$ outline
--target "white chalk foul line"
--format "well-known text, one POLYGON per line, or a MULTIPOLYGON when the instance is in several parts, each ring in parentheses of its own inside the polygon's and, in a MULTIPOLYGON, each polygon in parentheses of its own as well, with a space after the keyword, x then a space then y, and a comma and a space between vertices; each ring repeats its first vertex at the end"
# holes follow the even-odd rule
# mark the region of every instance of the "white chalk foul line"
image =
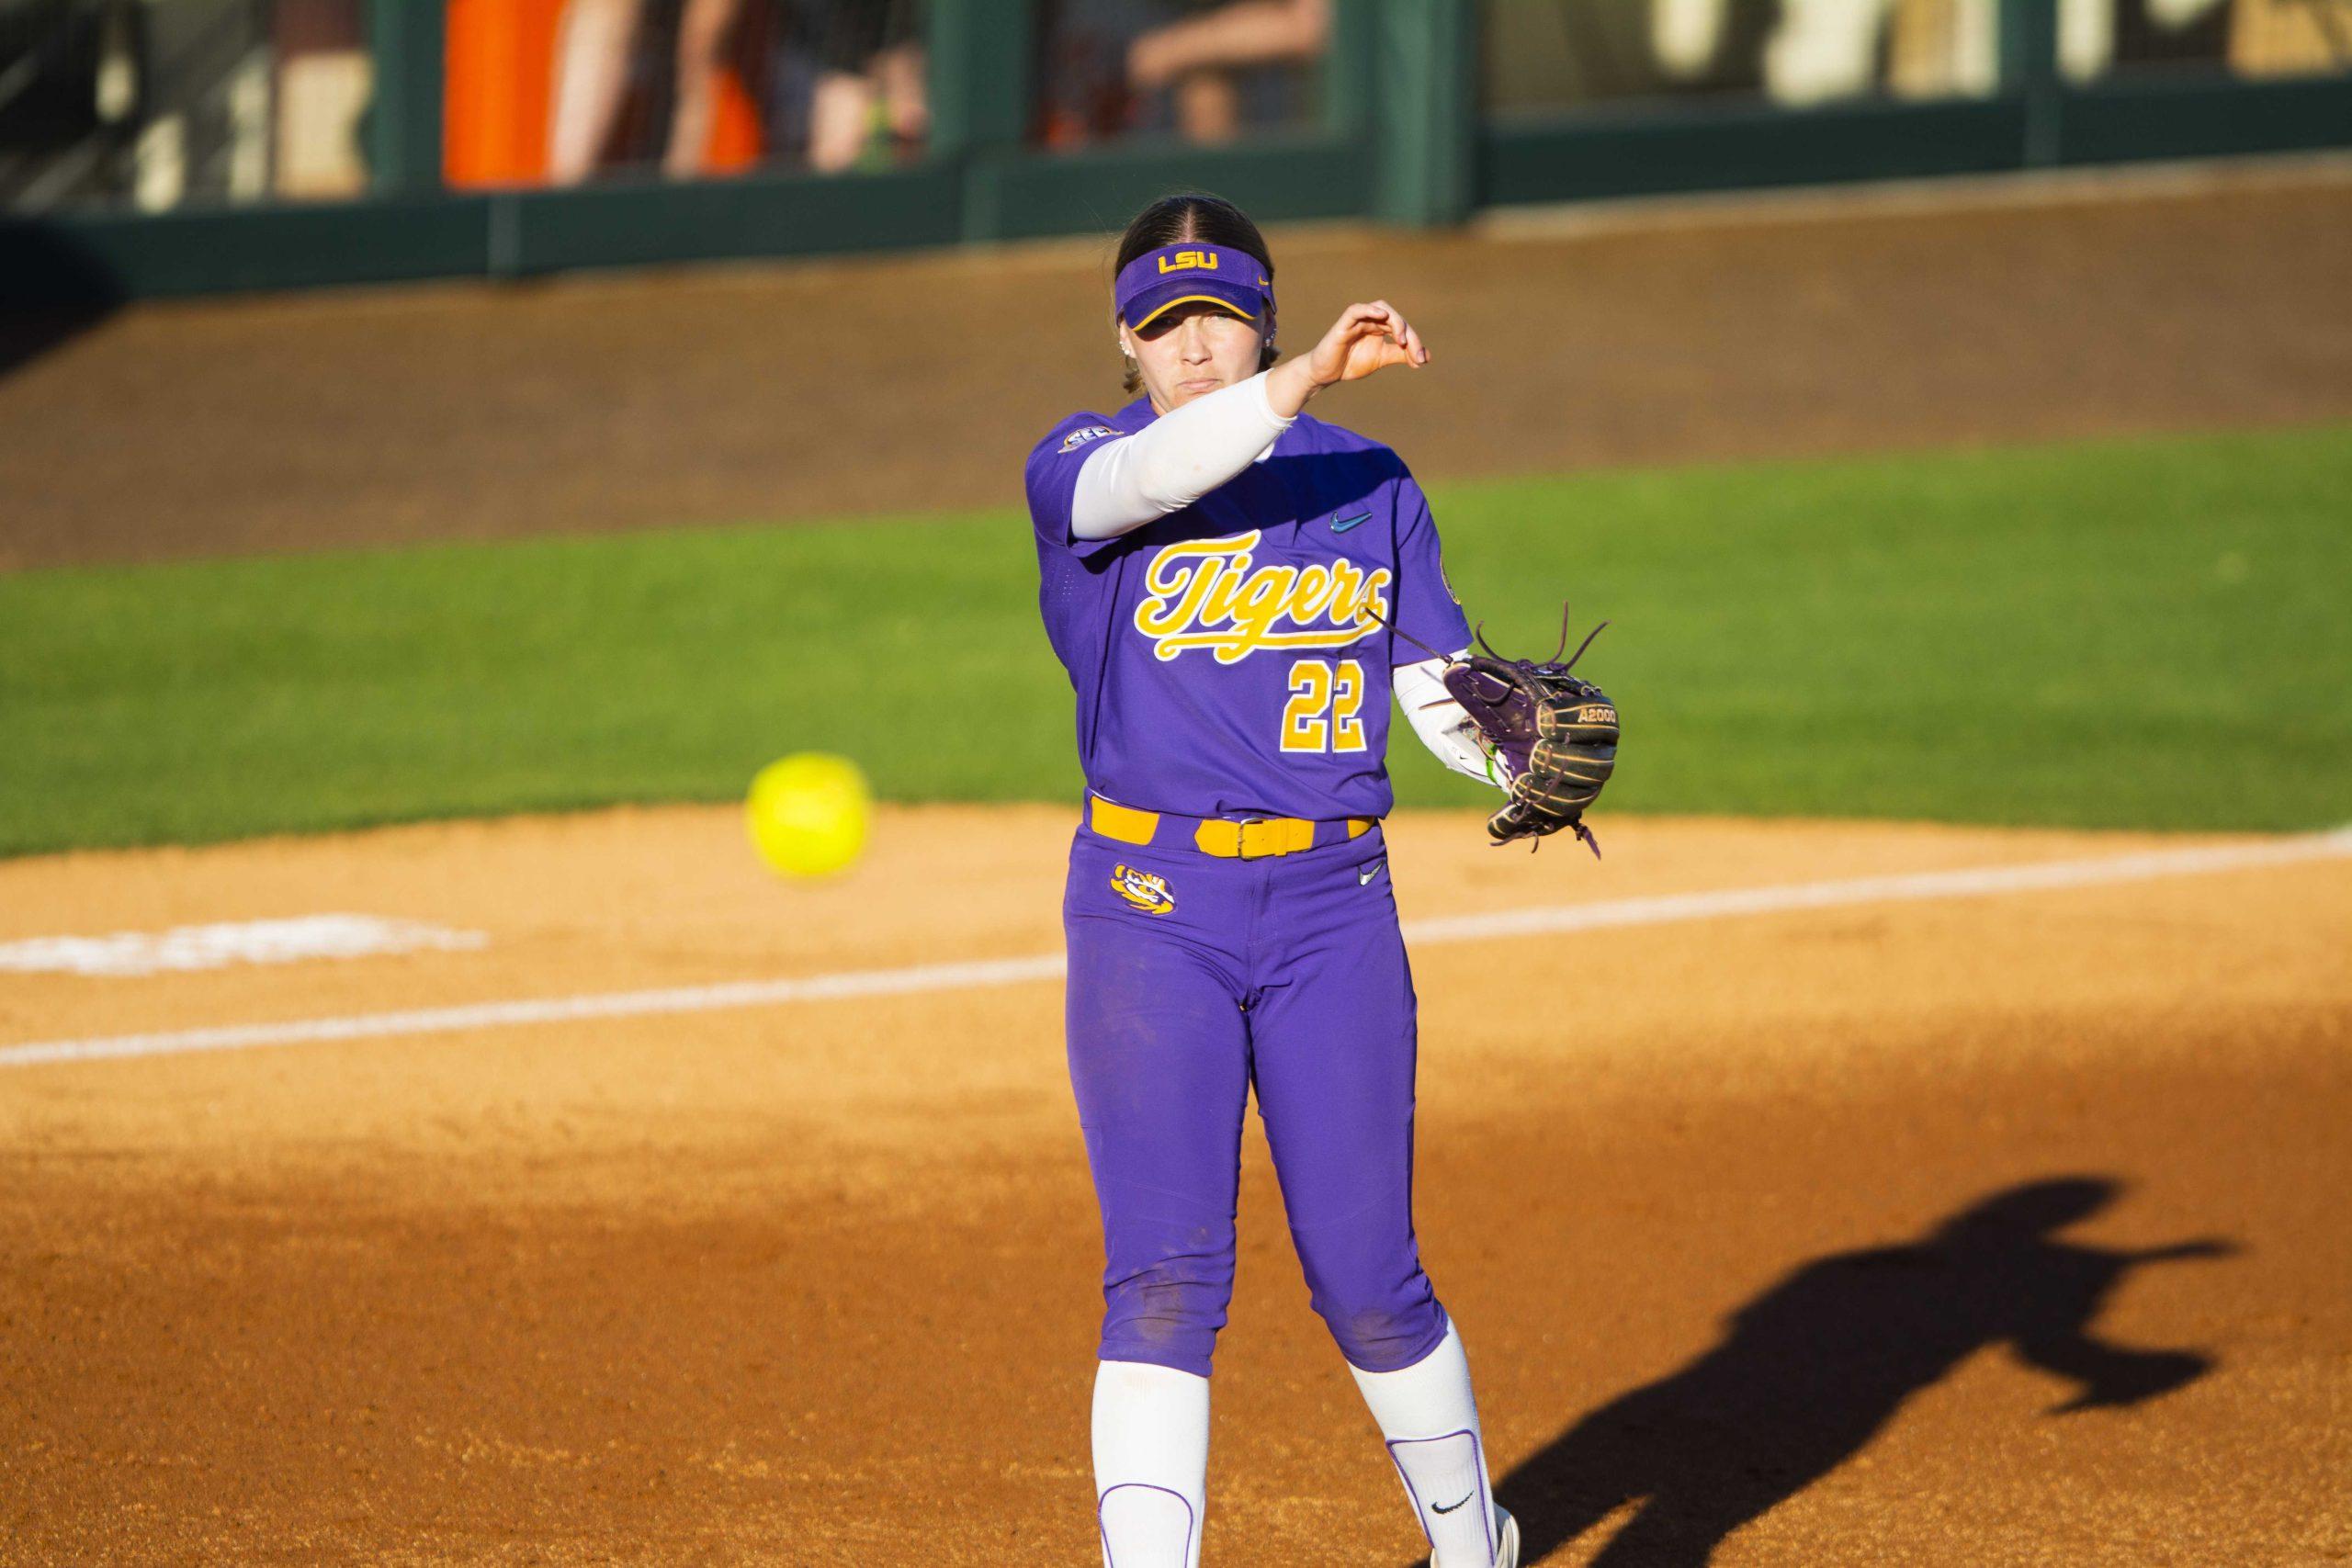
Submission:
POLYGON ((2352 855, 2352 827, 2260 842, 2154 851, 2119 856, 1795 884, 1436 918, 1407 924, 1407 936, 1423 944, 1851 906, 2071 888, 2273 866, 2352 855))
POLYGON ((443 1032, 531 1024, 724 1010, 810 1000, 855 998, 998 987, 1058 977, 1065 967, 1060 953, 1028 957, 669 988, 460 1005, 341 1017, 28 1043, 0 1048, 0 1067, 443 1032))
MULTIPOLYGON (((1 1067, 447 1032, 533 1024, 726 1010, 791 1003, 978 989, 1050 980, 1064 974, 1064 957, 1051 954, 690 987, 473 1004, 320 1019, 31 1043, 0 1048, 1 1067)), ((1435 918, 1405 922, 1407 940, 1421 945, 1886 903, 2072 888, 2285 865, 2352 855, 2352 828, 2266 841, 2156 851, 2118 856, 1739 888, 1435 918)))

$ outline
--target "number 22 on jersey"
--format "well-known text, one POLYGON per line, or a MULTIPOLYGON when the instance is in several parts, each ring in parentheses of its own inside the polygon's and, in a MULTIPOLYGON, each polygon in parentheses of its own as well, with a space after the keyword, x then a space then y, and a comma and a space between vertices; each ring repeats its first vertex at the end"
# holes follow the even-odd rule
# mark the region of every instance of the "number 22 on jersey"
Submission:
POLYGON ((1281 748, 1283 752, 1365 751, 1366 743, 1360 715, 1365 690, 1362 662, 1351 659, 1336 662, 1309 659, 1295 661, 1289 676, 1289 698, 1282 713, 1281 748))

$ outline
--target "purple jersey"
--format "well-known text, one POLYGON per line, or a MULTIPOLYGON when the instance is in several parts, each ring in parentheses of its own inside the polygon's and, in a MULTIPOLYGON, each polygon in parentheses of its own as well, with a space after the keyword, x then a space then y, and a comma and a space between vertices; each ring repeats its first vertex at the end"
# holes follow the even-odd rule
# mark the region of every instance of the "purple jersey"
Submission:
POLYGON ((1466 646, 1470 630, 1441 571, 1439 540, 1425 498, 1404 465, 1387 446, 1303 414, 1276 440, 1271 456, 1190 506, 1111 540, 1075 539, 1069 527, 1078 473, 1100 441, 1137 433, 1157 418, 1146 398, 1110 416, 1078 413, 1059 423, 1030 455, 1025 479, 1041 570, 1040 608, 1049 637, 1076 690, 1078 750, 1090 789, 1121 805, 1197 817, 1382 818, 1393 804, 1384 760, 1390 713, 1390 667, 1430 657, 1384 623, 1443 653, 1466 646))

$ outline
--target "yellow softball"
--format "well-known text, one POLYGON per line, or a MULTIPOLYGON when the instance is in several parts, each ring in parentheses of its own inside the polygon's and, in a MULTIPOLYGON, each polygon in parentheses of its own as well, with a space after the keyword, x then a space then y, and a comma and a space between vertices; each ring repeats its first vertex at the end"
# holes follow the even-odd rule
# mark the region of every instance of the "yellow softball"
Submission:
POLYGON ((754 777, 746 803, 747 828, 755 850, 771 867, 786 876, 815 877, 839 873, 855 862, 865 845, 870 827, 871 793, 860 769, 846 758, 820 753, 796 753, 768 764, 754 777))

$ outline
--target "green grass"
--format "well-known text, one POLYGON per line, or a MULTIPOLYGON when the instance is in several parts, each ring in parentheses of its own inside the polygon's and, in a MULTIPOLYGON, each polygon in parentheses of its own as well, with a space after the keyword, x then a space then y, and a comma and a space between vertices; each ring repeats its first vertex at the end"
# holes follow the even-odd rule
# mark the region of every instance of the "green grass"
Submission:
MULTIPOLYGON (((1453 583, 1507 650, 1549 649, 1560 594, 1614 622, 1586 661, 1627 715, 1624 758, 1606 809, 1877 816, 2005 823, 2292 829, 2352 818, 2352 428, 1444 486, 1436 496, 1453 583)), ((0 579, 0 853, 167 841, 615 802, 735 797, 760 762, 807 747, 853 754, 895 799, 1071 799, 1077 787, 1066 684, 1038 630, 1025 524, 1002 513, 946 519, 722 530, 24 574, 0 579)), ((1401 730, 1395 756, 1405 804, 1480 803, 1480 787, 1442 773, 1401 730)))

